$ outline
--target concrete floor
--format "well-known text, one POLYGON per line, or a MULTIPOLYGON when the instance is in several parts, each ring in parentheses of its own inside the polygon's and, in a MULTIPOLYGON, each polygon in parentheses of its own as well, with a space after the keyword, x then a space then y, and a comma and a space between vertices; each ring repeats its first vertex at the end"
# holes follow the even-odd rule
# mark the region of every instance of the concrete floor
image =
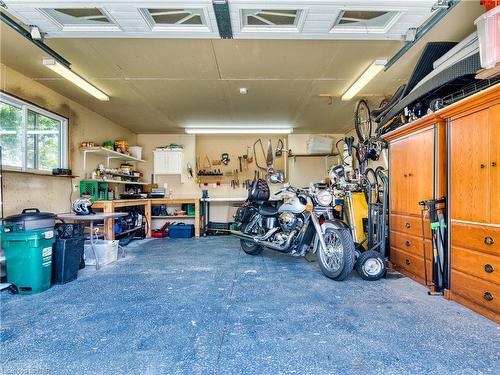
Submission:
POLYGON ((130 244, 126 258, 98 272, 87 268, 77 280, 33 296, 1 294, 1 327, 0 374, 28 373, 36 374, 330 374, 473 374, 496 373, 500 367, 500 326, 453 302, 427 296, 424 288, 406 278, 364 282, 355 273, 342 283, 323 278, 316 263, 267 251, 255 258, 240 252, 237 240, 225 236, 195 240, 156 240, 130 244))

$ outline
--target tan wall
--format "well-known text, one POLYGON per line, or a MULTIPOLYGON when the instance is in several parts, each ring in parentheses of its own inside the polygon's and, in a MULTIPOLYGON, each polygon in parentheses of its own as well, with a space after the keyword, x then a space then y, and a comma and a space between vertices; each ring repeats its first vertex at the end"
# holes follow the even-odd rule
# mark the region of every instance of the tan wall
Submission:
MULTIPOLYGON (((16 96, 51 111, 68 118, 69 130, 69 165, 75 175, 84 176, 82 155, 79 149, 80 142, 87 140, 100 143, 107 140, 124 139, 128 140, 130 144, 136 143, 136 134, 99 115, 87 108, 63 96, 35 81, 2 64, 0 68, 0 88, 5 92, 16 96)), ((78 191, 72 193, 72 183, 70 179, 64 178, 30 175, 21 173, 5 172, 3 177, 4 197, 4 215, 11 215, 27 207, 37 207, 44 210, 57 213, 66 212, 70 210, 70 200, 80 194, 78 191)), ((87 172, 103 160, 93 156, 89 158, 87 172)), ((79 179, 74 179, 73 183, 78 185, 79 179)))
MULTIPOLYGON (((201 197, 201 189, 207 189, 210 197, 246 197, 247 192, 243 187, 232 189, 229 183, 232 177, 214 178, 202 178, 202 183, 198 184, 195 179, 190 179, 187 174, 187 165, 189 161, 194 169, 198 160, 201 170, 206 162, 204 156, 208 156, 209 160, 220 159, 222 152, 227 152, 231 160, 228 166, 221 165, 211 167, 227 171, 239 168, 238 156, 247 153, 247 147, 251 147, 249 152, 253 154, 252 145, 260 137, 256 135, 205 135, 139 134, 137 138, 137 144, 143 147, 143 157, 146 161, 142 166, 146 180, 150 182, 153 171, 153 151, 156 147, 168 145, 172 143, 180 144, 184 146, 185 169, 182 177, 178 176, 157 176, 156 181, 161 188, 166 184, 168 189, 172 191, 174 198, 201 197), (217 180, 221 182, 220 186, 214 186, 217 180)), ((291 184, 302 186, 306 186, 311 182, 323 180, 327 175, 327 168, 335 163, 337 158, 330 158, 325 162, 325 158, 307 158, 294 161, 290 160, 288 170, 291 184)), ((289 147, 295 153, 306 153, 306 141, 310 135, 290 135, 285 138, 285 147, 289 147)), ((230 204, 218 203, 211 204, 211 221, 226 221, 230 204)), ((256 168, 255 161, 247 165, 247 170, 238 175, 241 184, 246 179, 252 179, 256 168)), ((273 149, 276 148, 279 136, 261 136, 265 149, 267 145, 267 140, 271 138, 273 149)), ((275 169, 284 169, 283 157, 276 159, 275 169)), ((339 139, 343 135, 333 134, 334 140, 339 139)), ((278 190, 279 186, 271 186, 272 191, 278 190)), ((259 159, 259 164, 264 164, 264 161, 259 159)), ((261 153, 259 145, 258 153, 261 153)))

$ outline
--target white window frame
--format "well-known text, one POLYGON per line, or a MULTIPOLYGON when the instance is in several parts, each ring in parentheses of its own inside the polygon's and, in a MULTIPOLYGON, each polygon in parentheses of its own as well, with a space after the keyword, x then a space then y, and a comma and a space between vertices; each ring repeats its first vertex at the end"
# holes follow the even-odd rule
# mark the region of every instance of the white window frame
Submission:
POLYGON ((356 34, 383 34, 388 33, 405 12, 405 9, 396 9, 394 8, 390 9, 386 8, 370 7, 348 7, 341 9, 335 18, 335 21, 330 29, 330 33, 345 34, 349 33, 356 34), (384 12, 393 13, 391 18, 385 25, 381 26, 370 27, 350 25, 338 25, 339 20, 343 17, 343 14, 348 11, 379 11, 384 12))
POLYGON ((68 168, 68 147, 69 143, 68 134, 68 119, 53 112, 51 112, 23 100, 0 91, 0 102, 20 108, 21 108, 21 120, 22 136, 23 140, 22 145, 22 167, 11 166, 2 164, 2 169, 5 170, 42 174, 51 174, 51 171, 29 168, 26 167, 27 134, 27 126, 28 112, 29 110, 33 112, 61 122, 60 145, 60 168, 68 168))
POLYGON ((305 7, 275 6, 266 5, 262 7, 243 7, 239 9, 240 21, 240 32, 289 32, 296 33, 302 31, 307 15, 309 8, 305 7), (249 25, 247 22, 247 17, 246 13, 249 11, 265 11, 268 10, 296 10, 298 14, 297 14, 294 25, 249 25))
POLYGON ((165 6, 151 6, 140 8, 138 9, 140 13, 149 26, 150 30, 154 32, 174 31, 193 32, 212 32, 209 22, 210 19, 207 7, 176 7, 167 5, 165 6), (150 14, 149 9, 153 10, 165 10, 182 9, 191 12, 197 12, 201 19, 202 24, 181 24, 183 23, 166 24, 156 23, 152 15, 150 14))

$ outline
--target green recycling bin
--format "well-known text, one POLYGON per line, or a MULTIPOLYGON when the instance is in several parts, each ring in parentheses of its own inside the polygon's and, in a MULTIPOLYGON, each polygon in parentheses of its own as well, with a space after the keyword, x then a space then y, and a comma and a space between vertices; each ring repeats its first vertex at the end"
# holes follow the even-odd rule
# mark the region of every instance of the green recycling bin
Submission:
POLYGON ((55 231, 51 229, 34 230, 2 233, 2 246, 5 252, 6 262, 7 281, 15 286, 20 294, 33 294, 42 292, 50 288, 52 268, 52 247, 55 241, 55 231))

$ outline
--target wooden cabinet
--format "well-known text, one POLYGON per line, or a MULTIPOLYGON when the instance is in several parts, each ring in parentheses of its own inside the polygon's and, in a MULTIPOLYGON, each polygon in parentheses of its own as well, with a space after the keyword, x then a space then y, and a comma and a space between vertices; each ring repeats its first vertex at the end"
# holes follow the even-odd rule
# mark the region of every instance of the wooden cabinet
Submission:
POLYGON ((394 132, 389 139, 390 161, 390 255, 390 260, 396 269, 408 276, 421 283, 425 282, 425 269, 427 269, 427 280, 431 281, 430 253, 431 249, 429 224, 428 220, 425 221, 424 228, 426 240, 425 250, 427 263, 424 267, 424 248, 422 238, 421 207, 418 203, 423 200, 429 200, 445 194, 441 189, 435 194, 436 186, 445 186, 437 181, 445 178, 444 170, 437 168, 439 158, 445 156, 445 138, 439 136, 444 130, 444 123, 436 123, 431 119, 427 122, 422 122, 416 127, 407 126, 400 133, 394 132))
POLYGON ((154 175, 181 175, 183 170, 183 151, 175 150, 154 150, 154 175))
POLYGON ((500 104, 490 107, 489 112, 490 134, 490 160, 491 200, 491 222, 500 223, 500 104))
POLYGON ((452 198, 451 211, 451 216, 458 220, 488 223, 489 219, 490 192, 489 165, 489 141, 488 110, 484 110, 457 119, 452 121, 450 143, 450 194, 452 198))
MULTIPOLYGON (((424 282, 424 269, 428 270, 427 277, 431 278, 429 263, 424 262, 423 253, 422 229, 418 201, 447 196, 448 212, 448 244, 445 280, 449 288, 444 295, 500 323, 500 84, 489 88, 393 131, 385 136, 390 148, 390 260, 396 269, 419 282, 424 282)), ((426 258, 430 256, 430 236, 429 223, 425 222, 426 258)))
POLYGON ((500 184, 498 171, 500 134, 500 104, 490 106, 485 105, 463 115, 457 115, 451 119, 449 130, 450 138, 450 161, 449 165, 451 218, 450 242, 451 246, 450 254, 451 260, 450 297, 500 323, 500 209, 499 205, 500 193, 500 184))

